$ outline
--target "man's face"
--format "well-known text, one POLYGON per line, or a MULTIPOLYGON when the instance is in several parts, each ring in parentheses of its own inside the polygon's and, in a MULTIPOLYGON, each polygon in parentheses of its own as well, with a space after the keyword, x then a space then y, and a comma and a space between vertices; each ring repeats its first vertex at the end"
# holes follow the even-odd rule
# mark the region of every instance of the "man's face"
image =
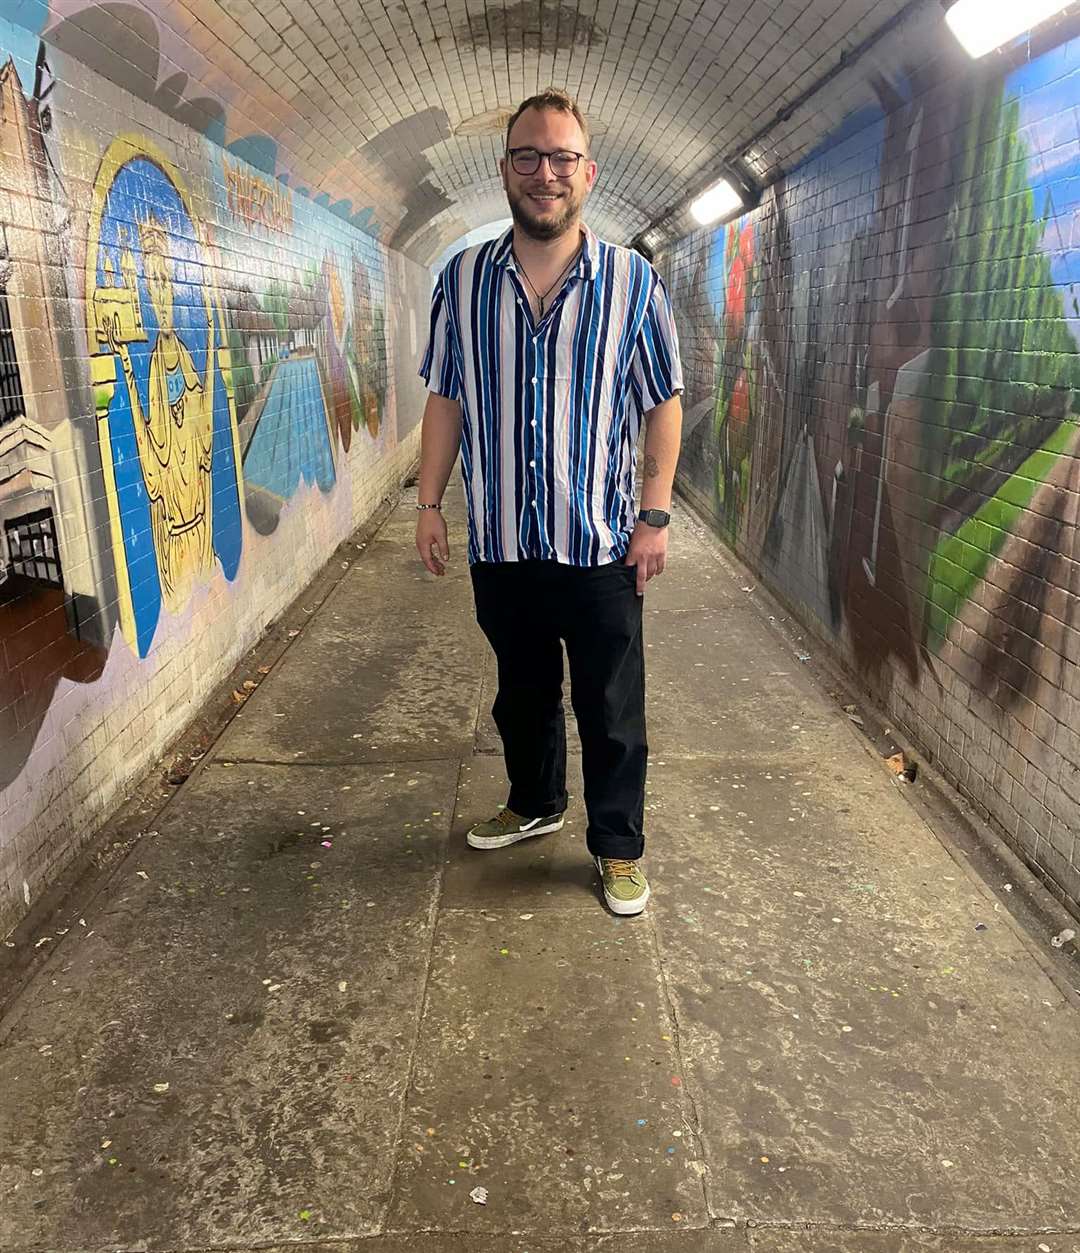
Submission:
MULTIPOLYGON (((500 160, 500 170, 514 222, 525 234, 538 241, 555 239, 576 226, 582 206, 595 180, 597 169, 595 162, 582 158, 574 175, 561 177, 553 173, 548 160, 542 160, 535 173, 524 175, 516 173, 508 157, 500 160)), ((562 150, 580 153, 585 152, 585 140, 580 127, 572 114, 552 109, 540 110, 529 108, 517 119, 509 137, 508 148, 533 148, 545 152, 562 150)))

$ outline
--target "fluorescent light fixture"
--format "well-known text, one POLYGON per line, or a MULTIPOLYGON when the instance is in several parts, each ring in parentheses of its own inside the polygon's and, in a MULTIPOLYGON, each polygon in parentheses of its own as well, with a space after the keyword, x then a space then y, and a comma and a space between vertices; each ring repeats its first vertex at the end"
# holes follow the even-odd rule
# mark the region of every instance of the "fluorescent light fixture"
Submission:
POLYGON ((1033 29, 1039 24, 1069 7, 1069 1, 1055 0, 958 0, 946 12, 946 21, 966 51, 974 58, 980 57, 1033 29))
POLYGON ((691 203, 690 210, 691 214, 700 225, 707 225, 721 218, 730 217, 743 207, 743 198, 733 185, 726 178, 720 180, 691 203))

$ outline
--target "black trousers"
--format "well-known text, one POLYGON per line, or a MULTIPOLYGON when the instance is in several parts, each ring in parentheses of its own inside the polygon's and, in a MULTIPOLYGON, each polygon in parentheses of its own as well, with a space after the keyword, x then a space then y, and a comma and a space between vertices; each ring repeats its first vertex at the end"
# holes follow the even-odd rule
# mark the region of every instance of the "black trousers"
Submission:
POLYGON ((644 702, 644 651, 642 637, 642 599, 636 595, 636 569, 617 562, 597 567, 575 567, 543 559, 517 562, 476 563, 471 568, 478 623, 493 648, 498 662, 498 693, 492 710, 503 744, 510 789, 508 806, 528 818, 558 812, 567 806, 562 640, 570 667, 571 699, 581 739, 588 851, 596 857, 639 858, 643 851, 643 817, 647 751, 644 702))

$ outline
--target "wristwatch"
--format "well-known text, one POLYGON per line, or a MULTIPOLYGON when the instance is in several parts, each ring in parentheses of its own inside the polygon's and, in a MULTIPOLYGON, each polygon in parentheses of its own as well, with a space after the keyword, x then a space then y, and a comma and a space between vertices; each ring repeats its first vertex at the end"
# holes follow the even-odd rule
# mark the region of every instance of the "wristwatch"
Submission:
POLYGON ((670 521, 670 514, 660 509, 644 509, 638 513, 637 519, 651 526, 658 528, 666 527, 670 521))

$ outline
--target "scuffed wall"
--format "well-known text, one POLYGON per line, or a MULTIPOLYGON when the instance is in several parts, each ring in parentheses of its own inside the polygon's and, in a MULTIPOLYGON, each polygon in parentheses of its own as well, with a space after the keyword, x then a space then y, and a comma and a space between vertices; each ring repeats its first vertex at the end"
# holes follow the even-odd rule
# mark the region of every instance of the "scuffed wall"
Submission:
POLYGON ((760 207, 732 225, 690 236, 658 260, 674 297, 687 370, 687 418, 679 481, 733 547, 843 661, 933 763, 987 816, 1074 910, 1080 909, 1077 786, 1080 779, 1080 636, 1077 632, 1077 533, 1080 385, 1077 223, 1080 219, 1079 41, 1006 73, 975 65, 966 78, 921 66, 899 81, 876 80, 877 107, 853 117, 816 155, 767 192, 760 207))
POLYGON ((188 124, 189 119, 138 97, 16 26, 0 21, 0 367, 0 936, 6 933, 99 825, 126 786, 162 751, 268 622, 299 592, 339 543, 395 489, 417 453, 423 393, 415 372, 431 289, 428 273, 188 124))

